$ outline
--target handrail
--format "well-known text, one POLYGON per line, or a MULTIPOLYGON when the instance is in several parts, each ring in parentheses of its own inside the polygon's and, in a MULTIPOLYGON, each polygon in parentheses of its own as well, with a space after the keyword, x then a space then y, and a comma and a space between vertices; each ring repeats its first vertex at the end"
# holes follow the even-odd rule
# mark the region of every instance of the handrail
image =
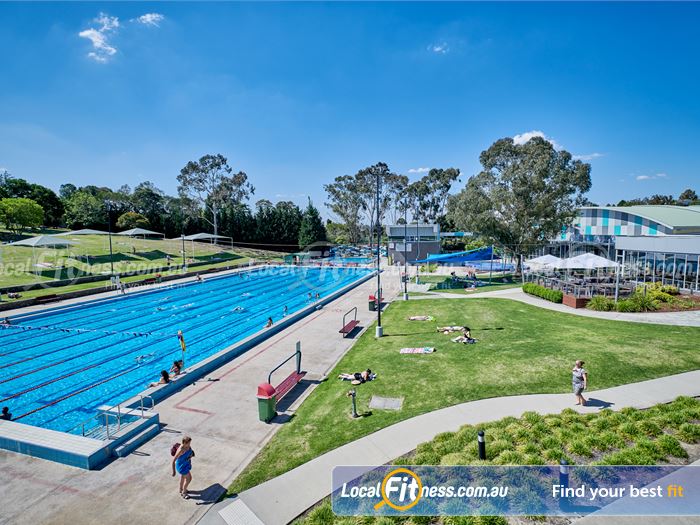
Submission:
POLYGON ((267 383, 271 385, 271 380, 272 374, 293 358, 296 357, 296 372, 299 373, 301 372, 301 343, 297 341, 296 346, 296 351, 289 357, 282 362, 276 367, 268 373, 268 379, 267 383))
POLYGON ((81 428, 81 435, 85 436, 85 425, 93 420, 99 420, 103 415, 105 419, 105 426, 107 434, 107 439, 110 439, 109 430, 109 416, 115 416, 117 419, 117 431, 121 429, 122 418, 131 414, 135 411, 139 410, 141 419, 145 419, 144 399, 151 399, 151 405, 150 409, 153 409, 155 405, 155 401, 153 396, 140 394, 139 406, 132 407, 122 414, 121 407, 122 403, 117 404, 108 408, 101 410, 96 414, 87 418, 68 430, 67 433, 70 433, 74 430, 79 427, 81 428), (117 414, 112 413, 116 408, 117 414))
POLYGON ((343 318, 343 322, 342 327, 344 327, 347 325, 346 320, 347 315, 348 315, 354 311, 354 318, 355 322, 357 319, 357 315, 358 311, 357 307, 354 307, 344 314, 343 318))

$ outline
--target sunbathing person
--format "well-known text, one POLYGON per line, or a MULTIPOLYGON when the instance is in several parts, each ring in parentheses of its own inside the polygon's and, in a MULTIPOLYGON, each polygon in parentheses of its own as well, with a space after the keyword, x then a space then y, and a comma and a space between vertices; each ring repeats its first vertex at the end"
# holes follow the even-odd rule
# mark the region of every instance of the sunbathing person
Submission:
POLYGON ((452 342, 459 343, 468 344, 472 344, 476 343, 476 339, 472 339, 470 331, 467 327, 463 332, 462 335, 452 339, 452 342))
POLYGON ((354 384, 359 384, 364 383, 372 379, 372 373, 370 368, 362 372, 358 372, 353 374, 343 373, 339 374, 338 378, 344 380, 350 380, 354 384))
POLYGON ((164 384, 168 384, 170 381, 170 377, 167 371, 162 369, 161 373, 161 377, 158 383, 151 383, 149 384, 149 388, 155 387, 164 384))
POLYGON ((445 334, 449 334, 455 332, 460 332, 466 330, 470 330, 466 327, 462 326, 447 326, 443 327, 437 327, 437 331, 442 333, 445 334))

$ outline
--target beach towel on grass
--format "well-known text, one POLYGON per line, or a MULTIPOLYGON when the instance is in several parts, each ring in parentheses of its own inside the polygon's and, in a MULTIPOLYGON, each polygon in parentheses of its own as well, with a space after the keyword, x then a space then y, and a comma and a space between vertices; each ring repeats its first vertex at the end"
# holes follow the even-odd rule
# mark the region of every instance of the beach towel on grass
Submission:
POLYGON ((423 354, 432 353, 436 350, 435 349, 434 347, 418 347, 414 348, 402 348, 400 351, 401 354, 423 354))
POLYGON ((434 317, 430 316, 412 316, 407 319, 410 321, 432 321, 434 317))

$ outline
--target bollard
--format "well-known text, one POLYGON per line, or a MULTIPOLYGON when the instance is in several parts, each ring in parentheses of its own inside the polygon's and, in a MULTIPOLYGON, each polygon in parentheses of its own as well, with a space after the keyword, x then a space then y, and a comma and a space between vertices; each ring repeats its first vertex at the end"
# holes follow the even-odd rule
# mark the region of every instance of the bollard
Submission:
POLYGON ((353 389, 349 391, 347 395, 351 397, 352 405, 352 417, 354 418, 358 418, 359 416, 357 412, 356 403, 356 391, 357 390, 353 389))
MULTIPOLYGON (((569 467, 567 462, 564 458, 560 461, 559 476, 559 483, 561 487, 563 494, 569 486, 569 467)), ((568 505, 568 497, 562 496, 559 500, 559 505, 560 509, 564 510, 568 505)))
POLYGON ((486 460, 486 453, 485 442, 484 431, 482 430, 478 432, 478 449, 479 459, 482 460, 486 460))

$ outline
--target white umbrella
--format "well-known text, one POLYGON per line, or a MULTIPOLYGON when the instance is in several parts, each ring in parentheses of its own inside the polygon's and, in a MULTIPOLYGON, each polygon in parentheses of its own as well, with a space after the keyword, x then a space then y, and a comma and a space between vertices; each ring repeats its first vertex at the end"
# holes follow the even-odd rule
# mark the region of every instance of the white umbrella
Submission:
POLYGON ((559 258, 550 254, 547 254, 542 256, 526 261, 526 264, 538 266, 554 266, 563 260, 559 258))
POLYGON ((559 263, 554 265, 555 268, 564 269, 590 269, 615 268, 620 265, 616 262, 591 253, 586 253, 578 256, 566 259, 562 259, 559 263))

